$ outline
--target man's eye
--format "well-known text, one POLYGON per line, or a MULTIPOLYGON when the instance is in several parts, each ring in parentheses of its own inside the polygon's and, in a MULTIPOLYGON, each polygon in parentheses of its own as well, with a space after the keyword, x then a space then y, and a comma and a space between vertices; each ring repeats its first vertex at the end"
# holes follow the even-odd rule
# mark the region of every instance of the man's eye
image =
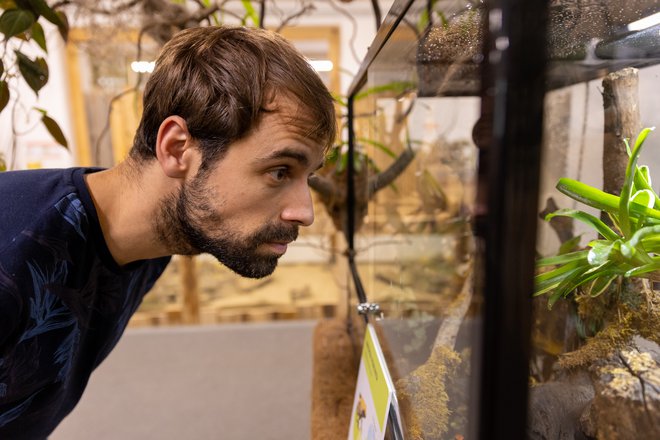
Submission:
POLYGON ((273 170, 269 172, 269 174, 273 179, 277 181, 281 181, 285 179, 287 177, 288 171, 286 168, 279 168, 273 170))

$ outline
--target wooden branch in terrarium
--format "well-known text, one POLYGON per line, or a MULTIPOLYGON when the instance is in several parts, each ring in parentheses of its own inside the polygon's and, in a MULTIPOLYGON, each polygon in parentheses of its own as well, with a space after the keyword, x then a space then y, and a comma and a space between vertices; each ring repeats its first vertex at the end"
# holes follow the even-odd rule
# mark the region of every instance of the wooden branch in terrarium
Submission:
MULTIPOLYGON (((394 114, 398 116, 393 119, 394 123, 391 129, 387 134, 388 140, 384 142, 361 138, 357 139, 358 149, 353 156, 355 175, 355 231, 359 230, 363 223, 369 203, 378 191, 391 185, 406 169, 415 157, 415 151, 412 147, 412 142, 406 131, 405 135, 406 144, 403 148, 401 139, 407 123, 407 118, 399 116, 408 114, 413 103, 405 110, 401 101, 397 100, 394 114), (395 159, 383 172, 377 168, 372 158, 363 151, 367 144, 395 159), (402 148, 402 152, 397 155, 392 152, 402 148)), ((348 155, 344 148, 347 144, 347 140, 336 144, 330 153, 323 171, 310 179, 309 183, 311 188, 319 194, 320 199, 338 231, 346 231, 348 214, 346 184, 348 155)))

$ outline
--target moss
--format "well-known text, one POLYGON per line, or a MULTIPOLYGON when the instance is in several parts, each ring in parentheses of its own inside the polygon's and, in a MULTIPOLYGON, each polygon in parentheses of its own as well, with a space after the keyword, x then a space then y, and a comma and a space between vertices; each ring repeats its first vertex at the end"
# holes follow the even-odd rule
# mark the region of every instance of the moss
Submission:
POLYGON ((656 291, 650 289, 639 279, 632 282, 625 282, 613 287, 613 289, 596 298, 580 297, 578 309, 581 318, 586 322, 601 321, 603 328, 587 341, 581 348, 560 357, 558 365, 562 368, 576 368, 590 365, 596 360, 609 357, 617 350, 630 344, 634 336, 638 335, 660 344, 660 294, 656 291))
POLYGON ((461 361, 459 355, 454 351, 443 346, 436 346, 427 362, 422 365, 396 383, 397 394, 406 428, 406 438, 413 440, 427 440, 440 438, 448 430, 451 411, 448 406, 449 398, 446 385, 455 372, 461 361))

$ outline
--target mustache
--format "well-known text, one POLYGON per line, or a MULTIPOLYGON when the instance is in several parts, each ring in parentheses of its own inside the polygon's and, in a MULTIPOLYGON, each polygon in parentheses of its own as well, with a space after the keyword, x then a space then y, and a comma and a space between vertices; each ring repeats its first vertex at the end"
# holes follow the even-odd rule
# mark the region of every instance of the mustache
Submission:
POLYGON ((292 225, 288 226, 284 225, 280 225, 268 224, 254 234, 251 240, 255 245, 268 242, 287 242, 294 241, 298 238, 299 228, 297 225, 292 225))

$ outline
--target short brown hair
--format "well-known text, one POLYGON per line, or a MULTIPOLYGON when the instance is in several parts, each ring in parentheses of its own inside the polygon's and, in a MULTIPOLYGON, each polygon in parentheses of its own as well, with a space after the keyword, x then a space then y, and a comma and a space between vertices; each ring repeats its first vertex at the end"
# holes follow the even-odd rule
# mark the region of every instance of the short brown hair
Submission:
POLYGON ((259 122, 268 104, 276 95, 294 100, 300 110, 292 119, 298 131, 327 148, 334 142, 336 127, 333 99, 322 81, 303 56, 289 42, 275 32, 254 28, 218 26, 187 29, 176 34, 163 48, 157 60, 154 71, 146 83, 143 98, 143 113, 134 141, 130 157, 141 160, 154 158, 157 133, 162 121, 169 116, 176 115, 185 119, 191 136, 198 141, 203 160, 202 168, 206 168, 220 158, 229 145, 247 135, 259 122))

